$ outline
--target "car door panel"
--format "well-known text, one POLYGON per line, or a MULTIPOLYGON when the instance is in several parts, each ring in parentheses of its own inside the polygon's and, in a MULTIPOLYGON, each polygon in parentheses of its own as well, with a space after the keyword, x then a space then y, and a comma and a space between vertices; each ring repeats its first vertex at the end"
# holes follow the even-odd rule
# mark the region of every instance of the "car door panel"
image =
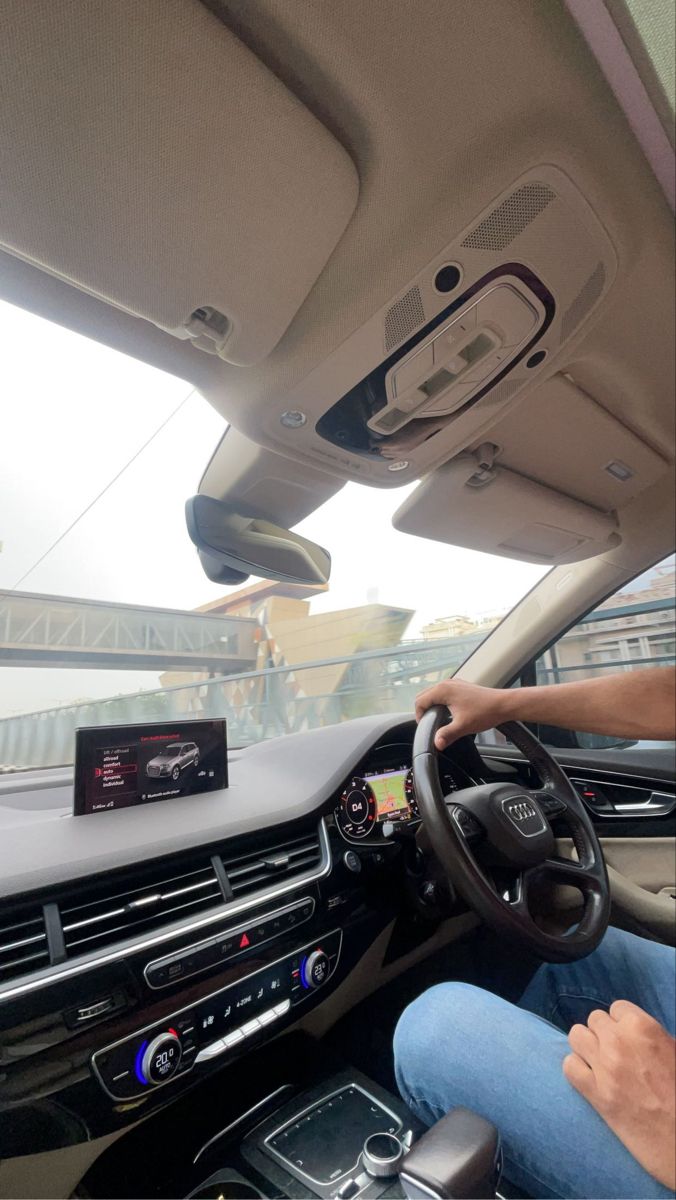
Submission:
POLYGON ((654 894, 665 893, 671 897, 676 893, 676 838, 667 836, 655 838, 600 838, 608 865, 629 878, 638 886, 654 894))

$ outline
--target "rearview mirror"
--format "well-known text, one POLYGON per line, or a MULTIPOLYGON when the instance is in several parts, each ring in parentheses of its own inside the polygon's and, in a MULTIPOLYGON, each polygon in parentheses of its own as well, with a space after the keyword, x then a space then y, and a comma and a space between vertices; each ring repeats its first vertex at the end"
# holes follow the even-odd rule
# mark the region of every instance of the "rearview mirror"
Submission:
POLYGON ((249 574, 281 581, 312 585, 327 583, 330 575, 331 561, 329 553, 318 545, 263 518, 245 515, 234 511, 224 502, 207 496, 197 495, 186 501, 186 519, 189 536, 200 552, 200 558, 209 578, 225 582, 243 582, 249 574))

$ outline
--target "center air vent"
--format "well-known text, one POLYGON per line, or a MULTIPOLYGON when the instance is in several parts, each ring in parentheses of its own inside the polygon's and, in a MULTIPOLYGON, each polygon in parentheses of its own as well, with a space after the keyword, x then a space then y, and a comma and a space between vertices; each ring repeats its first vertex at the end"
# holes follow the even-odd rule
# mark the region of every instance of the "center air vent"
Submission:
POLYGON ((239 900, 258 890, 302 876, 319 868, 321 860, 321 846, 317 832, 270 844, 255 851, 224 858, 224 865, 235 900, 239 900))
POLYGON ((67 960, 112 951, 116 958, 126 954, 126 944, 158 938, 164 940, 186 932, 189 928, 220 921, 234 910, 238 913, 317 878, 329 867, 328 846, 321 826, 304 830, 270 831, 268 835, 237 838, 220 846, 102 874, 48 897, 54 921, 54 944, 51 958, 42 904, 23 904, 5 912, 0 921, 0 985, 51 965, 57 973, 62 961, 58 923, 60 919, 67 960))
POLYGON ((60 910, 66 949, 69 955, 84 954, 138 934, 144 934, 170 922, 187 919, 207 908, 223 903, 223 894, 210 859, 206 854, 199 860, 175 865, 173 869, 167 861, 144 871, 127 872, 114 879, 109 876, 94 886, 82 889, 77 896, 78 904, 61 903, 60 910))
POLYGON ((30 909, 17 910, 15 914, 3 919, 0 925, 0 983, 37 969, 47 964, 49 958, 43 911, 42 907, 35 906, 30 909))

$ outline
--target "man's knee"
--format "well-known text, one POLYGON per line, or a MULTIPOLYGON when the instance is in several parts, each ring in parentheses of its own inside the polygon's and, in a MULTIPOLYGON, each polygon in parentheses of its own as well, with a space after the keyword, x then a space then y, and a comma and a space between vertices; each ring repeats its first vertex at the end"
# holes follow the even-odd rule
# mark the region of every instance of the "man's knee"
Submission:
POLYGON ((423 993, 403 1011, 396 1028, 394 1038, 395 1067, 398 1084, 405 1099, 415 1104, 423 1095, 430 1096, 430 1086, 441 1071, 445 1081, 455 1076, 457 1067, 471 1055, 485 1036, 487 1013, 499 999, 486 991, 468 984, 448 982, 437 985, 423 993))
POLYGON ((419 995, 404 1011, 399 1019, 395 1035, 395 1047, 399 1041, 425 1042, 430 1039, 434 1040, 441 1029, 447 1029, 451 1017, 455 1026, 461 1025, 470 1018, 472 1013, 488 994, 480 988, 460 982, 448 982, 435 985, 419 995))

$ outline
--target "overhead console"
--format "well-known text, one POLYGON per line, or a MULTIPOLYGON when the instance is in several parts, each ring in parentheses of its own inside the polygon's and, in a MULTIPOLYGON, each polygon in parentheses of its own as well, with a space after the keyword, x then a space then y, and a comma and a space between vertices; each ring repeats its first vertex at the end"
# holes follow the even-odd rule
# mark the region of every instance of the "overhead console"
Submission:
MULTIPOLYGON (((377 433, 389 435, 404 427, 410 420, 448 416, 467 404, 517 358, 520 350, 536 337, 547 320, 547 310, 534 289, 539 290, 548 304, 550 318, 554 310, 553 300, 525 270, 510 276, 501 272, 497 279, 484 284, 457 313, 452 313, 432 335, 385 374, 386 403, 368 422, 369 428, 377 433)), ((451 266, 440 271, 438 277, 458 269, 451 266)))
POLYGON ((28 4, 13 0, 6 6, 0 65, 4 82, 2 171, 4 184, 0 247, 83 290, 233 363, 254 363, 265 357, 281 338, 335 248, 355 208, 358 191, 357 173, 346 152, 301 102, 198 0, 95 1, 83 8, 66 2, 28 4))
MULTIPOLYGON (((378 454, 390 460, 389 470, 406 471, 399 457, 435 436, 454 414, 475 404, 490 388, 494 380, 503 376, 528 347, 532 347, 552 319, 556 308, 552 295, 530 271, 516 263, 492 272, 465 291, 428 325, 424 338, 411 338, 337 403, 318 422, 317 431, 326 440, 360 454, 378 454)), ((460 268, 450 265, 440 268, 435 281, 446 279, 460 283, 460 268)))
MULTIPOLYGON (((341 477, 392 488, 425 475, 482 438, 497 418, 510 412, 519 393, 543 371, 604 300, 616 273, 616 253, 603 227, 572 181, 557 168, 544 164, 525 173, 491 201, 469 226, 460 231, 405 287, 291 390, 278 389, 274 402, 232 409, 233 423, 255 442, 341 477)), ((209 486, 217 477, 218 451, 209 469, 209 486)))
POLYGON ((331 475, 384 487, 423 479, 393 518, 395 527, 410 534, 548 566, 582 560, 611 550, 622 542, 621 510, 669 468, 659 453, 581 390, 569 374, 552 373, 552 362, 604 300, 616 272, 616 255, 603 227, 571 181, 553 166, 543 166, 524 174, 416 276, 402 294, 359 329, 297 387, 266 407, 236 414, 246 435, 229 433, 214 456, 201 483, 201 492, 263 515, 275 509, 269 496, 273 482, 296 521, 331 494, 331 475), (314 475, 301 499, 297 494, 293 462, 298 457, 314 475), (241 448, 251 447, 250 436, 264 446, 255 457, 243 455, 247 468, 236 465, 241 448))

